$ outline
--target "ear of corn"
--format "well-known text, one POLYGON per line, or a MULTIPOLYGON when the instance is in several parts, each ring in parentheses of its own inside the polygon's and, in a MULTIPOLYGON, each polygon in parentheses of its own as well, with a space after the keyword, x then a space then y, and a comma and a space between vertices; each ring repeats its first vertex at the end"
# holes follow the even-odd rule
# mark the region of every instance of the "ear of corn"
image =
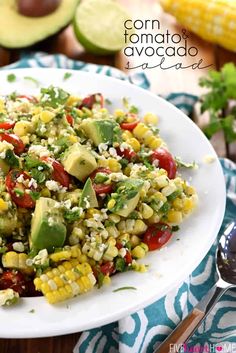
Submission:
POLYGON ((39 277, 34 279, 34 283, 36 290, 41 291, 51 305, 71 298, 77 295, 85 293, 93 288, 96 282, 96 280, 92 272, 91 266, 87 263, 80 263, 76 260, 62 262, 58 267, 48 270, 43 274, 39 277))
POLYGON ((203 0, 160 0, 162 6, 164 10, 175 16, 178 21, 184 26, 204 39, 222 46, 232 51, 236 51, 236 2, 231 0, 213 0, 209 1, 203 0))

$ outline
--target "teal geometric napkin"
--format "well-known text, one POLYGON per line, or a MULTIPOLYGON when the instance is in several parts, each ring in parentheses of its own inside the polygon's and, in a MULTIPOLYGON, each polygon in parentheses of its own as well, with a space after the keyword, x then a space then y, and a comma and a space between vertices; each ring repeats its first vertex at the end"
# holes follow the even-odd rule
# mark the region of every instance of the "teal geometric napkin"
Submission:
MULTIPOLYGON (((179 288, 174 289, 161 299, 136 313, 111 324, 90 330, 83 333, 74 349, 74 353, 153 353, 154 350, 189 312, 216 281, 216 274, 214 262, 214 257, 216 246, 216 242, 204 259, 191 275, 183 282, 179 288)), ((209 352, 236 353, 236 292, 228 291, 199 328, 197 332, 182 352, 209 352)), ((149 84, 144 72, 127 75, 117 69, 111 67, 85 63, 80 61, 74 61, 62 55, 49 55, 41 52, 24 57, 18 62, 4 68, 41 67, 54 67, 87 71, 94 72, 126 80, 148 90, 149 84)), ((226 211, 222 230, 229 221, 234 219, 236 214, 236 164, 226 159, 221 159, 221 163, 225 177, 227 192, 227 200, 226 211)), ((164 97, 188 115, 192 112, 193 106, 198 97, 184 93, 172 93, 164 97)))

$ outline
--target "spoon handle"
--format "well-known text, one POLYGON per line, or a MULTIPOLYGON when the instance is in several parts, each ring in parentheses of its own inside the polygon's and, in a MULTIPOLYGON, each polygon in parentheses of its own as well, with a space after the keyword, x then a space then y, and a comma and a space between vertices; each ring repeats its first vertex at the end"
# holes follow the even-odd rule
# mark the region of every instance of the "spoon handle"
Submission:
POLYGON ((184 320, 180 322, 176 328, 158 348, 154 353, 177 353, 181 349, 181 345, 187 342, 197 328, 206 316, 218 301, 224 293, 230 286, 226 287, 227 288, 222 288, 216 283, 197 305, 189 314, 184 320))

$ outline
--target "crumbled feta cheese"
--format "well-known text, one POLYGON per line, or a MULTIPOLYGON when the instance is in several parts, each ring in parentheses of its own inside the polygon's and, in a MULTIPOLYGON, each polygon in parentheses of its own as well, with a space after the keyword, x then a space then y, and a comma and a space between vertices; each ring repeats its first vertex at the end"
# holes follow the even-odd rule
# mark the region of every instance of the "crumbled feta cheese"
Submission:
POLYGON ((11 150, 15 149, 14 148, 14 146, 6 141, 1 141, 0 144, 0 153, 5 152, 10 149, 11 150))
POLYGON ((18 179, 16 179, 18 183, 24 183, 25 179, 24 180, 24 175, 22 174, 18 177, 16 178, 18 179))
POLYGON ((98 145, 98 149, 101 154, 108 149, 108 143, 101 143, 98 145))
POLYGON ((29 149, 29 153, 33 153, 38 156, 41 157, 45 157, 50 156, 50 151, 48 151, 48 150, 45 146, 39 145, 32 145, 29 149))
POLYGON ((27 258, 26 263, 28 266, 32 266, 33 264, 38 265, 43 265, 47 264, 48 260, 48 254, 47 249, 44 249, 40 250, 36 256, 32 259, 28 259, 27 258))
POLYGON ((59 183, 53 180, 47 180, 45 184, 47 188, 51 191, 57 191, 61 188, 60 187, 59 183))
POLYGON ((109 150, 109 154, 113 157, 117 157, 117 152, 115 148, 114 147, 110 147, 109 150))
POLYGON ((126 253, 126 249, 125 248, 121 248, 120 250, 119 248, 119 254, 123 259, 125 257, 126 253))
POLYGON ((18 252, 24 252, 24 244, 21 242, 15 242, 11 245, 13 246, 13 250, 17 251, 18 252))
POLYGON ((9 305, 13 303, 19 298, 19 294, 12 289, 8 288, 9 289, 1 290, 0 291, 0 306, 9 305))
POLYGON ((30 178, 32 179, 30 180, 28 186, 31 187, 35 188, 36 189, 38 185, 37 186, 37 182, 34 178, 30 178))
POLYGON ((68 209, 72 208, 71 207, 71 200, 67 199, 69 200, 64 201, 64 207, 68 209))

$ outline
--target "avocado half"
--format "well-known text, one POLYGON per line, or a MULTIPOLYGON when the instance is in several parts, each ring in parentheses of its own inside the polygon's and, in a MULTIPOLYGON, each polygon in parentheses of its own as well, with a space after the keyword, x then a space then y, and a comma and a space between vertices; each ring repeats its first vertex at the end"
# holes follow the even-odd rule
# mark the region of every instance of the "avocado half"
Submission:
POLYGON ((29 46, 41 41, 46 38, 56 33, 64 27, 69 24, 74 16, 76 8, 80 0, 62 0, 58 8, 52 13, 46 16, 40 17, 27 17, 22 15, 17 12, 16 0, 0 0, 0 24, 1 28, 0 33, 0 45, 9 48, 21 48, 29 46))

